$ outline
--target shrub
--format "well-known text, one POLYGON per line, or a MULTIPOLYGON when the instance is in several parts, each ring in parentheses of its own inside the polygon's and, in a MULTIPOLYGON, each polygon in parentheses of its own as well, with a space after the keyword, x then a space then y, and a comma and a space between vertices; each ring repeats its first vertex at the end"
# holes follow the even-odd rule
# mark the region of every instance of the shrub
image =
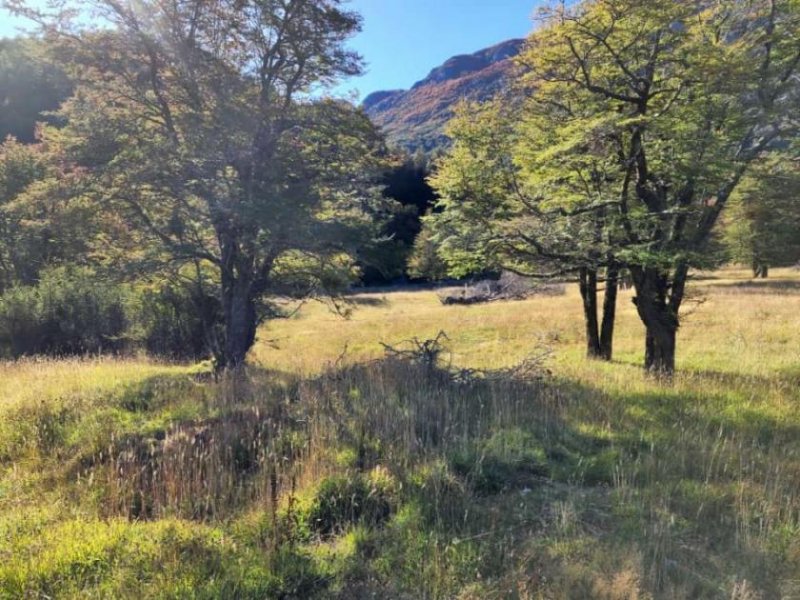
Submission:
POLYGON ((60 267, 44 271, 37 286, 11 288, 0 299, 0 353, 13 357, 37 354, 60 356, 90 354, 104 352, 118 352, 124 348, 126 341, 124 336, 128 326, 125 309, 126 297, 124 288, 99 280, 90 269, 74 267, 60 267))
POLYGON ((181 360, 198 360, 211 355, 211 341, 222 316, 218 301, 189 287, 170 283, 134 290, 125 285, 103 279, 88 268, 72 266, 44 270, 37 286, 13 286, 0 297, 0 357, 16 358, 33 355, 63 356, 120 352, 140 347, 152 355, 181 360))
POLYGON ((299 518, 307 524, 309 531, 325 536, 342 532, 351 524, 376 525, 385 521, 395 509, 397 504, 397 493, 395 481, 386 470, 378 467, 368 474, 357 473, 328 477, 319 484, 313 497, 307 504, 299 518))
POLYGON ((211 347, 215 331, 221 319, 221 309, 218 300, 188 286, 165 284, 159 287, 140 290, 130 309, 130 318, 133 323, 132 335, 144 348, 149 354, 168 358, 197 360, 207 358, 211 353, 211 347))

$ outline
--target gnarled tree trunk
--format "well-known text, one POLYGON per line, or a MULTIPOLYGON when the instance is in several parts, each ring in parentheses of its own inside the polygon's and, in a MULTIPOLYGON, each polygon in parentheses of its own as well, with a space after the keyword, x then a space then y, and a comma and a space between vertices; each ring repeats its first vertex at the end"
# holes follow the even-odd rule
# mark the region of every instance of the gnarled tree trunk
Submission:
POLYGON ((656 374, 671 375, 675 370, 676 341, 677 333, 677 324, 655 320, 646 325, 646 343, 645 368, 649 371, 656 374))
POLYGON ((677 274, 673 276, 671 284, 669 275, 653 268, 633 268, 634 281, 637 295, 634 300, 639 315, 646 329, 645 367, 649 372, 659 375, 671 375, 675 369, 676 342, 679 325, 678 311, 682 300, 685 281, 685 269, 679 269, 677 274))
POLYGON ((248 285, 235 285, 231 291, 223 290, 224 336, 223 354, 218 360, 218 369, 235 369, 243 365, 248 352, 255 342, 257 323, 258 323, 255 303, 248 292, 248 285))

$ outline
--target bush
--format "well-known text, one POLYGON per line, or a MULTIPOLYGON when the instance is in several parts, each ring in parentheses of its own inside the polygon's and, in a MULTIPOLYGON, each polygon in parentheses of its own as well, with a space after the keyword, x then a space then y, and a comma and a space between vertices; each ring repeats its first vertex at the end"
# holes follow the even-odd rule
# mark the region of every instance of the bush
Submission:
POLYGON ((207 358, 211 352, 211 340, 214 336, 214 330, 221 321, 221 308, 217 299, 185 286, 168 284, 154 289, 147 289, 140 292, 130 309, 130 318, 133 323, 133 336, 149 354, 176 359, 197 360, 207 358))
POLYGON ((152 355, 174 359, 195 360, 210 356, 210 341, 221 318, 219 303, 216 299, 181 286, 168 283, 144 289, 132 290, 127 286, 99 278, 91 269, 77 267, 60 267, 44 271, 37 286, 15 286, 0 296, 0 357, 16 358, 33 355, 59 356, 110 353, 142 348, 152 355))
POLYGON ((44 271, 37 286, 11 288, 0 299, 0 354, 12 357, 39 354, 58 356, 87 354, 105 352, 118 352, 124 348, 128 321, 126 317, 126 294, 121 287, 98 280, 90 270, 83 268, 69 268, 62 267, 44 271))
POLYGON ((356 473, 345 475, 328 477, 320 482, 312 499, 301 510, 300 519, 311 532, 324 536, 340 533, 353 524, 374 525, 382 523, 391 515, 397 505, 397 493, 395 480, 386 470, 378 467, 368 474, 356 473))

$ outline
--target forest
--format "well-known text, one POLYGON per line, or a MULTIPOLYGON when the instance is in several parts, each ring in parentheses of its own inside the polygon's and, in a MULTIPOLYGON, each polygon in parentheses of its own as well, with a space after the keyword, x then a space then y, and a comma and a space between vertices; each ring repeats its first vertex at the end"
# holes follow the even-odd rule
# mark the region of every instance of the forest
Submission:
POLYGON ((73 0, 51 4, 3 0, 0 8, 29 21, 35 32, 0 42, 0 598, 722 598, 740 600, 795 597, 800 591, 800 3, 796 0, 590 0, 541 3, 508 80, 490 100, 458 102, 436 151, 410 153, 395 145, 356 102, 336 94, 336 85, 364 72, 366 60, 348 45, 366 24, 343 0, 73 0))

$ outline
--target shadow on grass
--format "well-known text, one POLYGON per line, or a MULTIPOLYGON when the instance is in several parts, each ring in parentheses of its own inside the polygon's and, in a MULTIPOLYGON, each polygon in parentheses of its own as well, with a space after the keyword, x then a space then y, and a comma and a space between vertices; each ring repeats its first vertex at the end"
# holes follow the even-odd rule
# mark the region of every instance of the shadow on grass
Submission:
POLYGON ((736 282, 715 284, 709 288, 716 292, 731 293, 735 292, 757 294, 800 294, 800 281, 774 279, 776 280, 752 280, 736 282))
POLYGON ((356 306, 380 307, 387 306, 389 303, 388 299, 384 296, 377 297, 375 296, 367 296, 362 294, 376 293, 368 289, 367 290, 358 294, 354 294, 347 296, 347 302, 356 306))
MULTIPOLYGON (((268 535, 297 544, 309 539, 322 506, 347 517, 330 532, 365 526, 382 541, 359 558, 362 579, 364 570, 409 562, 419 575, 405 582, 412 594, 426 592, 425 564, 441 560, 444 570, 464 560, 463 585, 474 580, 476 571, 488 579, 513 569, 544 568, 533 559, 521 566, 513 556, 546 556, 549 542, 562 549, 571 543, 593 549, 594 554, 547 558, 547 576, 554 581, 571 581, 576 561, 594 560, 599 569, 612 569, 614 548, 629 547, 641 562, 642 585, 653 593, 680 584, 685 597, 714 594, 735 577, 746 576, 773 597, 779 592, 764 568, 767 559, 761 546, 744 541, 771 516, 796 508, 779 498, 792 497, 794 461, 770 453, 777 444, 789 447, 800 435, 797 426, 744 406, 729 414, 719 402, 727 389, 766 384, 770 381, 724 373, 696 372, 691 376, 719 387, 707 395, 671 387, 611 392, 585 383, 554 378, 540 380, 494 379, 491 374, 462 381, 447 371, 407 361, 390 359, 332 369, 309 379, 251 366, 244 377, 203 384, 185 376, 151 378, 127 390, 113 402, 114 416, 97 435, 113 434, 92 465, 106 515, 145 520, 174 515, 201 521, 223 522, 255 507, 273 516, 268 535), (381 477, 388 507, 379 522, 363 522, 352 498, 373 498, 372 479, 381 477), (735 495, 737 486, 758 492, 751 500, 735 495), (442 542, 447 547, 440 557, 425 554, 442 542), (781 480, 768 479, 778 466, 788 469, 781 480), (297 490, 297 481, 311 481, 309 490, 297 490), (323 485, 334 475, 336 485, 323 485)), ((581 584, 592 592, 591 569, 581 584)))

